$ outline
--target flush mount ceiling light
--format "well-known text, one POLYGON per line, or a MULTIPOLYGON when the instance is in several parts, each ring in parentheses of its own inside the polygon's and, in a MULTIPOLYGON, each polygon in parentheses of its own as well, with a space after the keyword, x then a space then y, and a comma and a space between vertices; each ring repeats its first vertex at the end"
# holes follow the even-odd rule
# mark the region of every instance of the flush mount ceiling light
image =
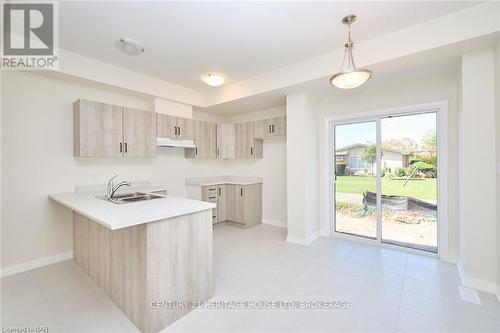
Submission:
POLYGON ((358 87, 365 83, 372 76, 372 72, 367 69, 358 69, 355 64, 352 53, 353 51, 354 43, 351 38, 351 24, 356 21, 356 15, 348 15, 343 18, 342 23, 348 26, 348 40, 345 47, 344 57, 338 73, 334 74, 330 79, 330 83, 335 86, 342 89, 350 89, 358 87), (344 68, 347 57, 347 68, 344 68))
POLYGON ((226 77, 223 75, 219 73, 209 73, 202 75, 201 79, 207 84, 211 86, 216 87, 220 86, 226 83, 227 81, 226 77))
POLYGON ((144 52, 144 48, 142 44, 134 40, 126 38, 121 38, 116 44, 117 48, 125 54, 128 55, 133 56, 141 54, 144 52))

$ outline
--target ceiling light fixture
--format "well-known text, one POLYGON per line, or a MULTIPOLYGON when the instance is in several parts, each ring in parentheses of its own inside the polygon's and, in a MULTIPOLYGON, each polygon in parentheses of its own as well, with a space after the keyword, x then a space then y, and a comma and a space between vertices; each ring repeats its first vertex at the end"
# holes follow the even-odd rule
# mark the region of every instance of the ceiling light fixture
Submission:
POLYGON ((350 89, 358 87, 365 83, 372 76, 372 72, 367 69, 358 69, 355 64, 352 53, 353 51, 354 43, 351 38, 351 24, 356 21, 356 15, 348 15, 343 18, 342 23, 348 26, 348 40, 345 46, 344 58, 340 67, 339 72, 330 77, 330 83, 335 86, 342 89, 350 89), (345 70, 344 68, 347 57, 347 67, 345 70))
POLYGON ((227 81, 226 77, 223 75, 219 73, 209 73, 202 75, 201 79, 207 84, 211 86, 216 87, 220 86, 226 83, 227 81))
POLYGON ((144 48, 142 44, 134 40, 125 38, 121 38, 116 44, 116 47, 125 54, 128 55, 133 56, 138 55, 144 53, 144 48))

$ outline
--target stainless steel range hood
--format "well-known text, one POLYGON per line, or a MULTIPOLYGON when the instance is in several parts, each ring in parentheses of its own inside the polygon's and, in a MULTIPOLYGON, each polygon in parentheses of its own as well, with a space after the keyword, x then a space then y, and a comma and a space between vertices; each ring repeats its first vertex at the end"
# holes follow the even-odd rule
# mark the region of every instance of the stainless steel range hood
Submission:
POLYGON ((190 148, 196 148, 196 147, 193 140, 180 140, 167 138, 157 137, 157 146, 168 147, 190 148))

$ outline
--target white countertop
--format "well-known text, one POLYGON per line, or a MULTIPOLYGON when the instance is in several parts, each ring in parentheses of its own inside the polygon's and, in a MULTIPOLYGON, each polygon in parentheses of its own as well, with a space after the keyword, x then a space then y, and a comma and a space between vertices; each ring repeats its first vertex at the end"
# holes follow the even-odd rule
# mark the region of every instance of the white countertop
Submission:
POLYGON ((228 176, 218 176, 216 177, 210 177, 188 178, 185 180, 186 185, 201 186, 218 185, 223 184, 246 185, 256 184, 263 183, 262 177, 250 177, 228 176))
MULTIPOLYGON (((112 230, 123 228, 170 218, 215 208, 215 203, 206 202, 167 195, 160 198, 138 202, 134 202, 122 204, 116 204, 96 197, 96 196, 105 194, 101 191, 99 192, 73 192, 54 194, 49 194, 49 198, 80 214, 101 224, 112 230)), ((147 186, 145 187, 133 187, 127 188, 122 192, 135 192, 148 193, 164 189, 156 187, 147 186)))

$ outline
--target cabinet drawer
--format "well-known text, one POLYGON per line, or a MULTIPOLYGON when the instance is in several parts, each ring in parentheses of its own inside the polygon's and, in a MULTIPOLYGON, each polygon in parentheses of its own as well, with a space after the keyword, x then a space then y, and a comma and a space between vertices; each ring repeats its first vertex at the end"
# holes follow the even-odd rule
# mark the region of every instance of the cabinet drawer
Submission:
POLYGON ((206 186, 202 188, 202 199, 203 201, 212 202, 217 202, 217 187, 215 186, 206 186))

